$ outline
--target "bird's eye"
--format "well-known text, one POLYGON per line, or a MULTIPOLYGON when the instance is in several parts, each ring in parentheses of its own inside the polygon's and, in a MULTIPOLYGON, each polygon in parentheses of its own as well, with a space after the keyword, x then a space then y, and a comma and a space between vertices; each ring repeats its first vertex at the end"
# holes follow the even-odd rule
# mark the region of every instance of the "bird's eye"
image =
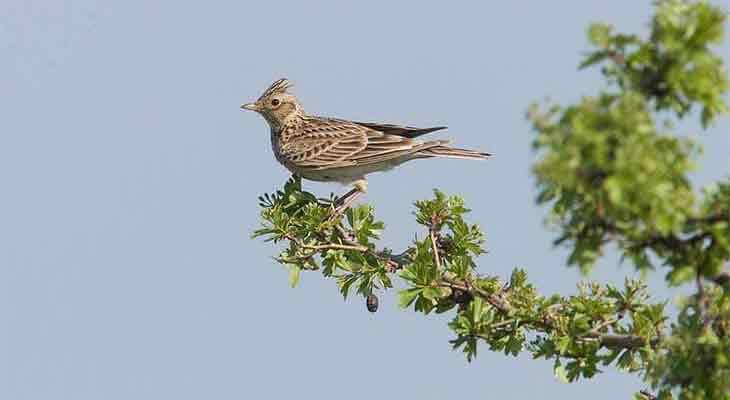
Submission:
POLYGON ((280 104, 280 100, 276 99, 274 99, 271 101, 271 105, 275 107, 279 105, 280 104))

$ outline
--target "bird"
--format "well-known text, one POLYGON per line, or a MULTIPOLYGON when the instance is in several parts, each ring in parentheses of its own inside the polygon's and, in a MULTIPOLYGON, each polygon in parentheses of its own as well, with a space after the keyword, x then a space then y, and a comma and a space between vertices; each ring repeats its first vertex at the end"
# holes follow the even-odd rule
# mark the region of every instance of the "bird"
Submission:
POLYGON ((359 122, 342 119, 307 115, 298 99, 288 90, 293 86, 287 78, 281 78, 271 84, 255 102, 242 104, 240 109, 258 112, 266 120, 270 128, 271 145, 276 160, 292 173, 307 180, 323 182, 337 182, 354 187, 338 199, 336 214, 344 211, 360 196, 367 192, 366 175, 376 172, 386 171, 412 160, 438 157, 477 160, 484 160, 490 157, 490 153, 450 147, 451 140, 418 140, 421 136, 445 129, 445 126, 422 128, 375 122, 359 122))

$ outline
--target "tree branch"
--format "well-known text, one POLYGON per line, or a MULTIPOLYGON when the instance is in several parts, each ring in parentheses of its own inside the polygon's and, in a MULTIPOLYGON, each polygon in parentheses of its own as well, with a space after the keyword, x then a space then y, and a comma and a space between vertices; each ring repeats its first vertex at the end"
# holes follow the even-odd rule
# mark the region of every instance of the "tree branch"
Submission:
MULTIPOLYGON (((509 304, 502 296, 495 294, 491 294, 467 284, 468 283, 444 277, 443 281, 447 287, 464 291, 475 297, 478 297, 484 300, 505 316, 511 315, 512 310, 509 304)), ((637 349, 645 346, 647 342, 645 339, 637 335, 600 333, 595 329, 588 333, 583 337, 597 339, 602 346, 609 348, 622 348, 630 350, 637 349)), ((553 328, 552 324, 549 320, 545 319, 541 321, 524 321, 523 324, 530 324, 534 328, 541 329, 544 333, 553 328)), ((657 337, 649 342, 652 347, 656 347, 660 343, 657 337)))
POLYGON ((486 301, 496 309, 505 315, 509 315, 511 312, 511 306, 501 296, 489 293, 473 286, 466 281, 461 281, 447 277, 442 277, 442 286, 463 291, 470 294, 473 297, 479 297, 486 301))
POLYGON ((318 251, 323 251, 332 249, 339 250, 350 250, 362 252, 365 252, 369 250, 368 247, 360 245, 354 244, 342 244, 330 243, 323 245, 310 245, 306 244, 294 237, 290 235, 284 236, 289 240, 293 241, 300 247, 307 249, 318 251))
MULTIPOLYGON (((645 339, 639 336, 635 335, 607 334, 592 333, 587 336, 596 338, 602 346, 609 348, 620 348, 632 350, 643 347, 648 344, 645 339)), ((659 344, 659 339, 655 339, 648 342, 653 348, 659 344)))

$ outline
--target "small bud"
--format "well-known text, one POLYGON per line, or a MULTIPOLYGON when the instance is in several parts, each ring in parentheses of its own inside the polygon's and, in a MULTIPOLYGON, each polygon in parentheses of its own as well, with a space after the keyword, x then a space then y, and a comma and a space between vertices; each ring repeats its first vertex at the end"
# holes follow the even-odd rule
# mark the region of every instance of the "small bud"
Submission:
POLYGON ((467 292, 459 289, 455 289, 452 293, 451 295, 454 302, 461 305, 466 305, 472 300, 472 296, 467 292))
POLYGON ((377 312, 379 303, 377 295, 371 294, 367 296, 366 301, 366 306, 368 311, 372 313, 377 312))
POLYGON ((437 240, 437 245, 439 252, 440 256, 442 257, 446 256, 447 253, 453 250, 453 239, 448 237, 440 236, 437 240))

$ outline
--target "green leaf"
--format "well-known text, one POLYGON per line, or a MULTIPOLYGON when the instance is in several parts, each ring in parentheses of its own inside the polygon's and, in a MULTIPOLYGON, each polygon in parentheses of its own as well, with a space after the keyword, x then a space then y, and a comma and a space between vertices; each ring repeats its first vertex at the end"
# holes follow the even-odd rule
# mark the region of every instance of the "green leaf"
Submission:
POLYGON ((678 286, 682 284, 690 281, 694 279, 697 273, 696 269, 690 265, 685 265, 680 267, 676 268, 669 272, 668 277, 669 282, 673 286, 678 286))
POLYGON ((429 300, 430 300, 434 301, 439 299, 441 295, 442 294, 440 289, 435 287, 426 287, 421 292, 423 297, 429 300))
POLYGON ((301 268, 300 268, 296 266, 292 266, 289 271, 289 275, 288 279, 290 287, 292 288, 296 287, 299 281, 300 277, 301 268))
MULTIPOLYGON (((584 69, 588 67, 599 63, 609 57, 610 52, 604 51, 598 51, 588 54, 587 56, 579 65, 579 69, 584 69)), ((545 197, 543 194, 542 198, 544 199, 545 197)))
POLYGON ((611 34, 612 29, 609 25, 601 23, 595 23, 591 24, 588 30, 588 38, 591 43, 597 46, 604 47, 608 46, 611 34))
POLYGON ((556 364, 553 369, 554 375, 560 382, 564 383, 568 383, 570 382, 568 378, 567 372, 566 370, 559 361, 556 361, 556 364))
POLYGON ((402 308, 406 308, 410 306, 418 296, 422 289, 414 288, 399 291, 399 306, 402 308))

